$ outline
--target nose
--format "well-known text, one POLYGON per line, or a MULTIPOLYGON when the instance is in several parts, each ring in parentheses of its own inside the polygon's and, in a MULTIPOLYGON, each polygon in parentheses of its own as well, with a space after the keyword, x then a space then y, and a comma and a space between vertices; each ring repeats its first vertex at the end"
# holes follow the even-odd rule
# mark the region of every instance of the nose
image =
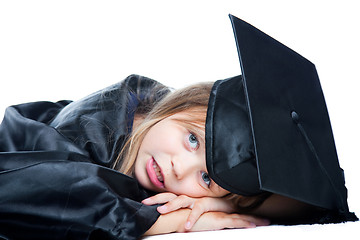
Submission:
POLYGON ((187 176, 193 173, 198 169, 200 170, 200 166, 198 166, 198 160, 194 159, 197 157, 193 156, 188 156, 183 158, 177 157, 173 157, 171 161, 171 164, 173 172, 175 176, 178 180, 184 179, 187 176))
POLYGON ((181 173, 181 171, 179 165, 181 164, 175 164, 175 162, 173 159, 171 162, 172 170, 175 176, 175 178, 179 180, 180 179, 183 177, 181 173))

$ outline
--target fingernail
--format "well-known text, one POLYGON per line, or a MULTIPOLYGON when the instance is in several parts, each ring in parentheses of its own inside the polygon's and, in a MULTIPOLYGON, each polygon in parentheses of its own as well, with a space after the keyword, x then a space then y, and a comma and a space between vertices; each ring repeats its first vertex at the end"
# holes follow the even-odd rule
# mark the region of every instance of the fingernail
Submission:
POLYGON ((161 212, 159 213, 166 211, 167 209, 168 208, 164 205, 162 206, 161 206, 157 208, 158 212, 161 212))
POLYGON ((189 221, 187 221, 185 225, 185 229, 190 229, 191 227, 191 222, 189 221))
POLYGON ((151 199, 147 198, 141 201, 143 202, 141 203, 146 204, 150 202, 150 200, 151 199))

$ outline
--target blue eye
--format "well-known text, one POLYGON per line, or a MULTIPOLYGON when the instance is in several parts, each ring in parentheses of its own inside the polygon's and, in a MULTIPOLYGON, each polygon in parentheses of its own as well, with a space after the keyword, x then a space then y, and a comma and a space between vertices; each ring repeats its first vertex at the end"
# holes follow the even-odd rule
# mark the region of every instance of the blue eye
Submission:
POLYGON ((204 182, 209 186, 210 186, 211 180, 210 178, 206 172, 201 172, 201 177, 204 182))
POLYGON ((196 150, 197 150, 199 146, 199 142, 197 138, 194 134, 190 133, 188 137, 189 144, 191 148, 191 149, 196 150))

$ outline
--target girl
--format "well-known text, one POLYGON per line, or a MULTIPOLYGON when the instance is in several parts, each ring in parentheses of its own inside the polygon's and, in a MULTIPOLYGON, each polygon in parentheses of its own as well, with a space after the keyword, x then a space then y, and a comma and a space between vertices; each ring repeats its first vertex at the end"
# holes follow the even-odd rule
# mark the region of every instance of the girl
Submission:
MULTIPOLYGON (((162 230, 151 231, 147 233, 162 233, 167 232, 189 230, 204 211, 213 211, 233 213, 235 210, 230 201, 217 199, 230 193, 219 186, 209 178, 206 167, 205 154, 205 122, 209 96, 213 83, 201 83, 173 92, 160 101, 146 116, 140 113, 135 113, 135 124, 132 135, 125 146, 115 165, 115 169, 128 175, 135 176, 141 185, 147 189, 157 192, 169 192, 165 194, 156 195, 157 197, 144 200, 143 203, 148 204, 162 203, 172 201, 168 204, 157 209, 164 214, 181 208, 185 208, 197 203, 195 209, 184 226, 186 213, 176 212, 175 217, 161 215, 156 225, 162 230), (162 219, 171 217, 172 221, 162 219), (168 224, 158 224, 162 221, 168 224), (214 198, 200 198, 205 196, 214 198), (180 198, 175 197, 182 194, 180 198), (173 227, 170 223, 175 223, 173 227)), ((216 225, 211 225, 209 219, 205 228, 195 228, 200 230, 209 229, 220 229, 226 227, 245 227, 269 224, 266 220, 233 215, 228 215, 229 219, 238 219, 235 225, 223 225, 218 219, 216 225)))
MULTIPOLYGON (((308 71, 298 73, 301 65, 298 56, 289 60, 294 54, 286 49, 278 49, 279 44, 260 33, 249 31, 252 27, 232 18, 234 28, 238 47, 243 48, 241 62, 243 70, 253 79, 246 84, 253 85, 251 99, 257 109, 255 116, 262 131, 256 137, 266 139, 260 145, 268 164, 279 159, 283 152, 300 151, 296 156, 300 163, 294 166, 291 158, 285 157, 286 162, 276 162, 274 169, 279 173, 267 172, 260 183, 258 173, 262 173, 254 161, 254 146, 246 145, 244 152, 241 145, 232 144, 242 136, 252 144, 249 124, 239 129, 239 123, 246 123, 247 115, 240 121, 236 121, 239 113, 231 108, 242 109, 246 100, 239 90, 242 84, 235 77, 235 84, 202 84, 172 93, 165 87, 149 79, 133 75, 122 82, 75 102, 63 101, 57 103, 41 102, 22 104, 8 108, 0 128, 0 236, 5 239, 134 239, 143 235, 189 230, 195 231, 228 228, 237 228, 267 225, 269 221, 237 213, 244 213, 287 222, 310 222, 320 216, 326 219, 328 211, 311 205, 312 201, 335 211, 344 220, 355 220, 356 216, 349 213, 346 201, 346 191, 336 158, 322 164, 312 141, 306 132, 308 119, 298 115, 297 108, 303 113, 301 104, 311 113, 309 119, 320 112, 327 117, 322 105, 321 92, 317 81, 308 84, 308 71), (259 183, 280 185, 277 191, 290 192, 301 200, 301 193, 306 193, 308 203, 266 192, 259 183), (214 108, 212 99, 218 94, 226 107, 214 108), (288 91, 304 88, 307 96, 294 99, 293 96, 306 95, 288 91), (277 149, 272 147, 269 136, 280 139, 277 149), (294 173, 299 184, 295 185, 286 182, 294 173), (249 197, 233 194, 238 192, 257 196, 249 197), (279 117, 272 114, 272 110, 280 116, 283 124, 278 124, 279 117), (321 174, 301 175, 311 171, 321 174), (220 173, 216 182, 210 179, 220 173), (305 148, 296 148, 299 141, 305 148), (237 162, 236 155, 245 156, 237 162), (240 175, 228 169, 240 170, 240 175), (219 110, 220 114, 214 114, 213 108, 219 110), (309 191, 310 184, 318 186, 309 191), (316 160, 311 162, 301 162, 305 159, 316 160), (320 104, 320 109, 309 109, 320 104), (316 96, 309 97, 314 90, 316 96), (302 119, 306 119, 304 128, 302 119), (226 156, 229 161, 222 161, 226 156)), ((325 127, 327 137, 331 129, 325 127)), ((324 140, 322 132, 318 137, 324 140)))
POLYGON ((0 199, 0 235, 6 239, 22 239, 26 238, 47 239, 56 237, 60 239, 89 239, 102 237, 104 239, 135 239, 145 234, 153 234, 185 230, 185 225, 190 209, 178 209, 193 205, 195 211, 186 229, 195 231, 228 228, 253 227, 257 225, 267 225, 268 221, 245 215, 233 214, 233 207, 224 199, 219 199, 229 193, 217 185, 208 176, 205 164, 204 125, 208 98, 212 84, 208 83, 197 85, 171 93, 168 88, 150 79, 132 74, 123 81, 75 102, 63 101, 55 103, 47 102, 35 102, 9 107, 0 126, 0 180, 1 184, 0 199), (174 203, 177 208, 168 208, 171 212, 160 216, 155 204, 164 202, 174 203), (185 194, 187 201, 181 201, 181 206, 170 200, 185 199, 185 194), (166 192, 151 199, 147 198, 159 192, 166 192), (217 203, 211 209, 207 203, 217 203), (196 206, 206 206, 204 210, 196 206), (201 215, 204 211, 211 211, 201 215))
POLYGON ((75 102, 63 101, 57 103, 41 102, 22 104, 8 108, 0 128, 0 180, 1 184, 0 199, 0 236, 6 239, 24 239, 28 238, 43 239, 55 238, 62 239, 135 239, 145 235, 175 232, 212 230, 227 228, 245 228, 269 225, 269 221, 308 222, 324 210, 277 194, 263 193, 250 197, 233 194, 216 184, 209 176, 205 158, 205 124, 210 93, 214 83, 202 83, 172 92, 164 86, 150 79, 132 74, 123 81, 75 102))

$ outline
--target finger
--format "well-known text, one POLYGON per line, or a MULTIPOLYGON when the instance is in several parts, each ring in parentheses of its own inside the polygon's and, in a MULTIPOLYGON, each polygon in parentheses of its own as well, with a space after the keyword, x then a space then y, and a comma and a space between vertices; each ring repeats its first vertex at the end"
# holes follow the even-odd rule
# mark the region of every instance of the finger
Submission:
MULTIPOLYGON (((231 217, 228 217, 223 219, 222 228, 255 228, 257 225, 253 222, 246 220, 247 219, 236 217, 238 216, 231 215, 231 217)), ((237 215, 236 213, 235 215, 237 215)))
POLYGON ((178 196, 174 194, 169 192, 164 192, 166 193, 160 193, 148 198, 144 199, 142 202, 143 204, 148 205, 160 204, 168 202, 176 198, 178 196))
POLYGON ((181 208, 187 208, 191 206, 193 203, 194 201, 195 200, 185 195, 180 195, 166 203, 166 204, 157 208, 158 212, 162 213, 163 214, 171 212, 177 210, 181 208))
POLYGON ((253 228, 257 225, 253 223, 248 221, 243 218, 238 214, 229 214, 221 212, 207 212, 202 215, 196 223, 191 229, 190 231, 216 230, 229 228, 227 229, 242 228, 253 228))
POLYGON ((205 211, 206 213, 206 209, 203 208, 203 205, 199 204, 194 204, 187 220, 185 224, 185 228, 186 230, 190 230, 200 217, 205 211))

